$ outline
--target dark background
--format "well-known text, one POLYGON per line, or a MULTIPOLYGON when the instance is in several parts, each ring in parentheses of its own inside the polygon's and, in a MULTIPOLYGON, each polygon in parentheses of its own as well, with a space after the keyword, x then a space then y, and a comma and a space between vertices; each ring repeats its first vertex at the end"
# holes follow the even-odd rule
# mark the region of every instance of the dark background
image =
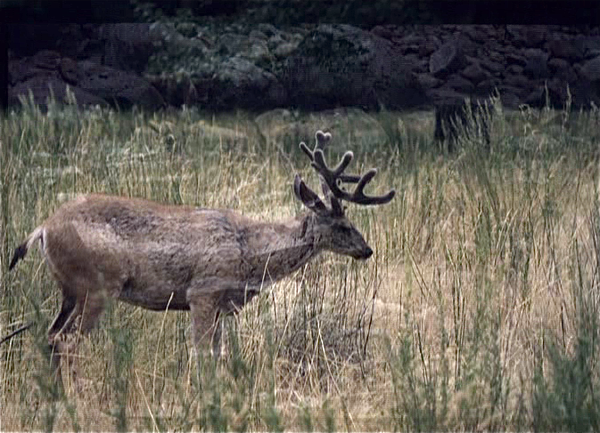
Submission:
POLYGON ((196 15, 245 15, 250 19, 282 25, 309 22, 336 22, 369 27, 380 24, 560 24, 568 25, 597 24, 600 17, 600 0, 501 0, 497 1, 479 0, 266 0, 0 0, 0 10, 3 22, 75 22, 79 23, 102 22, 131 22, 137 19, 134 9, 137 4, 150 3, 160 8, 167 15, 175 14, 179 8, 188 8, 196 15))
MULTIPOLYGON (((600 24, 600 0, 551 1, 533 0, 524 1, 518 0, 489 1, 483 0, 255 0, 154 0, 150 1, 134 0, 0 0, 0 109, 7 107, 8 94, 7 89, 7 54, 9 34, 6 23, 76 23, 135 22, 139 20, 135 10, 136 6, 145 3, 150 3, 158 7, 167 16, 176 14, 181 8, 188 8, 195 16, 216 16, 243 19, 250 22, 268 22, 276 25, 290 25, 313 22, 344 23, 368 29, 376 25, 395 24, 560 24, 568 26, 592 26, 600 24)), ((16 40, 9 43, 15 47, 20 43, 16 40)))

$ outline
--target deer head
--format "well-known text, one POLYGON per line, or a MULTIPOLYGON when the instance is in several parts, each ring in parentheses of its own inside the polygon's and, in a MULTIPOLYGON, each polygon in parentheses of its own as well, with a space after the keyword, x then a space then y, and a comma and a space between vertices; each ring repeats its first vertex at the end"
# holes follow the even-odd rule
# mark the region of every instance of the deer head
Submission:
POLYGON ((387 194, 380 196, 369 196, 364 193, 364 189, 377 173, 377 169, 372 169, 361 176, 343 173, 353 159, 353 152, 347 151, 343 156, 341 160, 335 168, 331 169, 325 161, 323 150, 331 138, 331 134, 316 131, 316 146, 312 151, 304 142, 300 142, 300 147, 311 160, 311 165, 317 172, 319 176, 323 193, 329 203, 329 208, 314 191, 307 186, 297 173, 294 183, 294 195, 309 209, 314 213, 312 233, 315 244, 322 248, 336 253, 350 256, 356 259, 365 260, 369 258, 373 252, 362 235, 346 217, 341 200, 362 205, 377 205, 387 203, 393 199, 396 191, 390 190, 387 194), (357 185, 351 194, 342 187, 342 183, 353 183, 357 185))

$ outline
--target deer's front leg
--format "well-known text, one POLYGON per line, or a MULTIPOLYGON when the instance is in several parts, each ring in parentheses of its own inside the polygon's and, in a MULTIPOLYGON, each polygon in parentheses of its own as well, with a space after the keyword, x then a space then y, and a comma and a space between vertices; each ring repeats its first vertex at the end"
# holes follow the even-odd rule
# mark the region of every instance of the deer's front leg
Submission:
POLYGON ((207 354, 210 352, 214 359, 218 359, 220 355, 221 328, 220 317, 218 302, 219 296, 213 293, 209 294, 197 294, 191 293, 187 295, 190 306, 190 310, 194 343, 199 357, 201 352, 207 354))

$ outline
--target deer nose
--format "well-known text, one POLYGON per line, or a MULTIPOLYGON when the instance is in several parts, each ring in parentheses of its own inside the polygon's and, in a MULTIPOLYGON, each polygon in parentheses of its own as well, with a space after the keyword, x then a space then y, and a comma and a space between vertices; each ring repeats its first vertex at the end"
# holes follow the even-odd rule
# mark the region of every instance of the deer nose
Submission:
POLYGON ((364 258, 367 259, 373 254, 373 250, 369 247, 367 247, 367 249, 365 251, 364 258))

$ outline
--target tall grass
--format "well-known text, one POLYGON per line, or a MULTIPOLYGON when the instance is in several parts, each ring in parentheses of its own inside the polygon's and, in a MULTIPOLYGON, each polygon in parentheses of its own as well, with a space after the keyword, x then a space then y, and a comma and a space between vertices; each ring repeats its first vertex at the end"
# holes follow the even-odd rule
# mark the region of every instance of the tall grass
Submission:
POLYGON ((245 113, 212 117, 190 109, 174 114, 119 113, 103 110, 80 112, 51 105, 45 114, 26 101, 23 108, 0 119, 1 143, 0 337, 32 320, 35 327, 0 346, 0 430, 274 430, 599 430, 599 342, 600 219, 598 197, 598 111, 572 113, 547 110, 503 113, 499 106, 491 122, 491 144, 486 151, 465 136, 456 155, 440 155, 434 144, 431 114, 380 113, 360 125, 379 125, 374 133, 338 122, 329 158, 337 158, 346 147, 356 150, 355 171, 374 166, 381 167, 374 184, 382 191, 394 185, 398 195, 389 205, 373 208, 350 207, 347 212, 376 252, 366 263, 326 253, 268 290, 227 323, 225 337, 229 353, 218 365, 207 358, 196 364, 186 313, 156 313, 113 302, 96 330, 81 339, 79 355, 79 387, 68 383, 63 392, 50 381, 45 332, 60 303, 59 291, 35 250, 10 275, 6 270, 13 248, 61 203, 79 193, 98 192, 148 198, 169 203, 231 208, 264 221, 285 218, 303 211, 290 192, 293 172, 300 172, 315 186, 316 179, 295 141, 312 139, 301 131, 303 123, 325 128, 333 121, 326 116, 296 114, 298 128, 276 123, 260 127, 245 113))

